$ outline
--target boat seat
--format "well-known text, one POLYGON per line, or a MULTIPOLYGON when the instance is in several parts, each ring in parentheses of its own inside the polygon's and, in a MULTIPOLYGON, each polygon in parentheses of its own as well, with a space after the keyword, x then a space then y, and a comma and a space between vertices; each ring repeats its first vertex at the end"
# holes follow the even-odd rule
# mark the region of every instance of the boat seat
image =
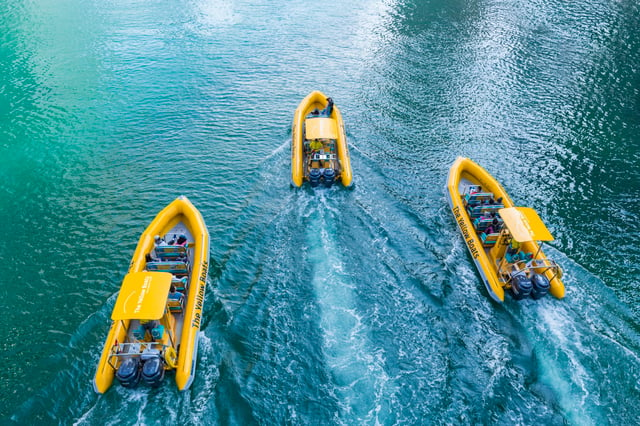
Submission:
MULTIPOLYGON (((479 217, 474 220, 474 228, 475 228, 477 232, 482 232, 486 230, 493 222, 494 217, 479 217)), ((494 231, 498 231, 502 227, 503 223, 502 219, 500 217, 496 216, 498 220, 498 229, 494 229, 494 231)))
POLYGON ((188 283, 187 277, 183 277, 179 278, 174 276, 172 279, 172 283, 178 292, 185 293, 188 283))
POLYGON ((492 247, 498 240, 500 234, 498 233, 487 234, 483 232, 480 235, 482 242, 483 247, 492 247))
POLYGON ((183 246, 173 245, 169 245, 165 246, 159 246, 155 248, 155 252, 157 257, 161 260, 167 260, 185 258, 187 257, 187 248, 183 246))
POLYGON ((162 325, 160 325, 152 329, 151 330, 151 334, 153 339, 156 340, 162 340, 162 339, 164 335, 164 326, 162 325))
POLYGON ((146 266, 146 270, 151 271, 168 272, 177 275, 187 275, 189 271, 187 263, 179 261, 154 261, 152 262, 147 262, 146 266))
POLYGON ((474 206, 488 202, 488 200, 492 199, 494 194, 492 193, 483 193, 477 192, 479 193, 467 194, 465 196, 465 202, 467 206, 474 206))
POLYGON ((182 313, 183 309, 182 302, 178 300, 168 300, 167 303, 168 309, 169 307, 170 312, 175 313, 182 313))
POLYGON ((468 212, 471 218, 474 219, 493 212, 497 213, 498 210, 504 208, 504 205, 500 204, 481 204, 483 205, 478 205, 474 207, 468 208, 468 212))
POLYGON ((146 332, 143 326, 136 327, 138 328, 133 329, 133 337, 137 340, 144 340, 146 332))

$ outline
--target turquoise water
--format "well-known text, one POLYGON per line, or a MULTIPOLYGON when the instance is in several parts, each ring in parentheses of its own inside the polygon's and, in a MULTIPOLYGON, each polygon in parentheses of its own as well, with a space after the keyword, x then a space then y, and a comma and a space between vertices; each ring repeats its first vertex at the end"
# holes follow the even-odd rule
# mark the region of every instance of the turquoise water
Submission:
POLYGON ((640 250, 635 240, 640 233, 640 7, 633 1, 340 1, 335 3, 178 0, 155 2, 130 0, 86 1, 5 0, 0 6, 0 199, 3 273, 0 325, 7 332, 1 344, 0 415, 3 423, 56 424, 634 424, 640 416, 640 250), (141 232, 161 208, 183 193, 202 211, 211 235, 211 263, 196 378, 190 391, 179 393, 169 380, 162 388, 127 391, 117 386, 101 397, 93 393, 91 383, 118 290, 141 232), (502 182, 516 203, 536 207, 556 238, 548 251, 564 266, 567 298, 494 304, 488 298, 447 205, 444 189, 447 170, 458 154, 474 158, 502 182), (355 190, 290 190, 290 124, 298 101, 315 88, 332 97, 343 112, 351 151, 355 190))

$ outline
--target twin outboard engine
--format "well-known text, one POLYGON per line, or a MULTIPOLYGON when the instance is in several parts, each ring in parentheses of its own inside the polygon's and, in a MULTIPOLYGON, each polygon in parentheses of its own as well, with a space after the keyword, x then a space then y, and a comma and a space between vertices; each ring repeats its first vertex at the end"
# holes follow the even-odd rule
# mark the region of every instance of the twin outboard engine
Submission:
POLYGON ((336 171, 331 168, 318 169, 320 168, 311 168, 309 171, 309 175, 308 177, 310 185, 315 188, 320 184, 321 180, 323 180, 324 184, 327 188, 331 187, 334 183, 336 178, 336 171))
POLYGON ((517 300, 521 300, 525 298, 531 294, 533 286, 531 280, 527 277, 525 273, 520 272, 513 276, 511 282, 511 289, 515 299, 517 300))
POLYGON ((116 373, 116 377, 122 386, 128 388, 133 388, 139 383, 141 375, 140 364, 140 359, 137 357, 132 357, 130 358, 125 358, 120 365, 116 373))
POLYGON ((160 351, 153 349, 143 351, 141 358, 143 359, 142 377, 147 384, 153 387, 159 386, 164 377, 165 371, 163 361, 160 356, 160 351))
POLYGON ((533 287, 531 293, 531 297, 534 299, 539 299, 544 296, 549 292, 550 287, 550 283, 547 277, 541 274, 533 273, 531 280, 533 287))
POLYGON ((130 388, 137 386, 141 378, 149 385, 153 387, 159 386, 164 377, 165 372, 164 363, 160 355, 160 351, 156 349, 146 349, 140 357, 130 357, 123 360, 116 372, 116 376, 118 380, 123 387, 130 388))
POLYGON ((309 171, 309 175, 308 177, 311 187, 316 187, 320 184, 320 180, 322 176, 322 172, 317 168, 311 168, 309 171))

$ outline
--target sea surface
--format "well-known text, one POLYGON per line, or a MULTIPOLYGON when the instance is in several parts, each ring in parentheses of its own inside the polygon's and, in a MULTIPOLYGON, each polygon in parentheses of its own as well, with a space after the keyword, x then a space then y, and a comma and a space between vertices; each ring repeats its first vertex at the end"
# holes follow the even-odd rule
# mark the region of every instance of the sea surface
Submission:
POLYGON ((0 277, 0 424, 121 425, 443 425, 633 425, 640 417, 640 4, 630 0, 341 0, 330 2, 266 0, 3 0, 0 4, 0 277), (117 385, 99 397, 91 387, 116 295, 140 235, 159 210, 181 194, 186 196, 201 210, 211 234, 211 258, 195 381, 187 392, 178 392, 170 376, 161 388, 126 390, 117 385), (444 181, 456 156, 468 156, 482 165, 502 183, 517 204, 536 208, 555 237, 546 251, 564 267, 566 299, 495 303, 488 297, 447 204, 444 181), (296 105, 313 89, 332 97, 344 116, 356 188, 290 189, 290 126, 296 105))

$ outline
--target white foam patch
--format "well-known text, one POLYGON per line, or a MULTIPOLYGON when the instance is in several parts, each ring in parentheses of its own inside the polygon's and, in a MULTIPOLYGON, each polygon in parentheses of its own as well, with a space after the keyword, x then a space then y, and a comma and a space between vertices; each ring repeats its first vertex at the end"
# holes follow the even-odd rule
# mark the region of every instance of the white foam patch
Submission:
POLYGON ((239 20, 239 15, 234 11, 233 2, 226 0, 201 0, 194 3, 194 8, 197 14, 197 19, 200 24, 206 27, 210 27, 224 25, 231 25, 237 23, 239 20))

